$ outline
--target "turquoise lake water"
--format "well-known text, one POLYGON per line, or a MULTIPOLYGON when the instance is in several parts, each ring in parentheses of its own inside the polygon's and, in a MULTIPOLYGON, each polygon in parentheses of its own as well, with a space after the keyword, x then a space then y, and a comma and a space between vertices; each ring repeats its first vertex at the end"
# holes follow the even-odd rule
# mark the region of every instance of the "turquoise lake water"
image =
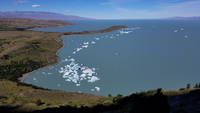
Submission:
POLYGON ((35 71, 23 82, 46 88, 74 92, 90 93, 100 95, 106 95, 110 94, 114 95, 119 94, 127 95, 136 92, 153 89, 162 88, 169 90, 174 89, 178 89, 184 87, 189 83, 194 84, 200 82, 200 21, 185 21, 163 20, 96 20, 94 21, 73 21, 78 24, 73 26, 69 26, 58 28, 39 28, 34 30, 63 32, 64 31, 74 31, 94 30, 106 28, 115 25, 125 25, 129 28, 115 31, 109 33, 89 35, 71 36, 63 36, 62 38, 65 44, 64 48, 60 49, 58 53, 60 60, 58 64, 35 71))

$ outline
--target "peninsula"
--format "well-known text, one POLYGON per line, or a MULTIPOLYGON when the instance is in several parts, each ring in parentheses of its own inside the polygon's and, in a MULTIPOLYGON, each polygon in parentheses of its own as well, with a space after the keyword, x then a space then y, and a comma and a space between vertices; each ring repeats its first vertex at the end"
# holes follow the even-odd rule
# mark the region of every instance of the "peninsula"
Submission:
POLYGON ((31 72, 38 69, 39 68, 50 65, 56 63, 57 63, 57 59, 58 59, 56 54, 57 50, 63 46, 63 41, 62 43, 61 36, 64 35, 75 35, 92 34, 109 32, 120 29, 125 28, 127 27, 125 26, 112 26, 108 28, 100 30, 93 31, 73 32, 46 32, 29 30, 29 29, 37 27, 60 27, 68 25, 74 25, 71 23, 60 21, 50 21, 44 20, 26 19, 6 18, 2 18, 0 21, 1 30, 0 35, 1 35, 0 40, 0 71, 0 78, 5 78, 9 80, 13 80, 15 81, 24 74, 27 73, 31 72))

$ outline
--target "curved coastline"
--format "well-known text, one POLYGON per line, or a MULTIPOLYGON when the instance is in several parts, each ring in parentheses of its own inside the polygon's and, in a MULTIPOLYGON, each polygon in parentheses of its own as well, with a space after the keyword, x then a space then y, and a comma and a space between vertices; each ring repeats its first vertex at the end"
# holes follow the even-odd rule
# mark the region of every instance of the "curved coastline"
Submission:
POLYGON ((22 76, 18 78, 19 82, 24 83, 24 80, 32 73, 41 69, 49 67, 54 65, 58 63, 59 63, 60 59, 60 57, 58 55, 60 49, 64 48, 64 41, 62 39, 63 36, 61 36, 60 39, 62 43, 62 46, 58 49, 56 53, 56 57, 54 59, 55 62, 53 63, 40 68, 31 72, 23 74, 22 76))
POLYGON ((87 31, 75 32, 61 32, 61 36, 58 38, 60 39, 62 43, 61 46, 57 51, 54 59, 53 59, 55 62, 42 67, 38 69, 28 73, 23 74, 22 76, 18 78, 18 81, 22 83, 24 83, 24 80, 32 73, 39 70, 47 67, 52 66, 58 63, 59 63, 60 59, 59 55, 58 57, 59 49, 60 51, 63 47, 64 49, 65 44, 62 38, 64 37, 62 36, 73 35, 86 35, 93 34, 106 33, 121 29, 126 28, 128 27, 126 26, 120 25, 118 26, 112 26, 104 29, 98 30, 87 31))

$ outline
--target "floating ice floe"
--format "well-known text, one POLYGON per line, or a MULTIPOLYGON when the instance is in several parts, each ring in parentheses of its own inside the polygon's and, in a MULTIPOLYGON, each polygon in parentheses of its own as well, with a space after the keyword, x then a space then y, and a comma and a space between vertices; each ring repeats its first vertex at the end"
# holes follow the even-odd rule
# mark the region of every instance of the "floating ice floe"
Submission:
POLYGON ((78 52, 84 48, 77 48, 76 51, 78 52))
POLYGON ((131 33, 135 30, 141 29, 139 28, 141 27, 137 27, 133 28, 125 28, 119 31, 120 34, 127 34, 131 33))
POLYGON ((188 38, 188 35, 185 35, 184 38, 188 38))
POLYGON ((92 41, 91 44, 96 44, 96 42, 94 41, 92 41))
MULTIPOLYGON (((88 42, 82 42, 84 43, 79 45, 82 46, 75 49, 74 50, 72 53, 73 54, 75 54, 81 51, 82 49, 87 48, 88 48, 90 43, 88 42)), ((95 44, 97 42, 92 41, 92 44, 95 44)))
POLYGON ((175 33, 179 31, 178 30, 174 30, 175 33))
POLYGON ((94 87, 94 88, 90 90, 94 92, 95 91, 99 92, 100 91, 100 87, 96 87, 98 86, 94 87))
POLYGON ((135 30, 142 29, 139 27, 135 27, 133 28, 124 28, 119 31, 120 34, 128 34, 134 31, 135 30))
POLYGON ((95 38, 95 40, 100 40, 100 38, 95 38))
POLYGON ((115 36, 120 36, 120 34, 116 34, 115 36))
POLYGON ((114 36, 110 36, 111 39, 116 38, 114 36))
POLYGON ((86 45, 89 45, 89 42, 85 42, 82 44, 86 45))
POLYGON ((69 60, 69 61, 74 62, 76 61, 74 60, 76 59, 72 58, 70 59, 69 60))
POLYGON ((85 48, 88 48, 88 45, 84 45, 81 47, 85 48))
POLYGON ((113 53, 117 56, 120 54, 116 52, 117 53, 113 53))
POLYGON ((96 91, 100 92, 98 91, 100 91, 100 87, 95 87, 96 91))
POLYGON ((120 31, 120 34, 128 34, 132 32, 133 31, 120 31))
POLYGON ((101 79, 97 78, 99 77, 93 76, 88 78, 90 78, 88 81, 88 82, 93 83, 101 79))
POLYGON ((95 73, 92 69, 88 68, 89 69, 83 69, 82 73, 85 74, 89 74, 87 75, 92 76, 93 73, 95 73))
POLYGON ((90 68, 83 65, 81 65, 75 62, 75 59, 71 58, 71 59, 66 60, 70 63, 65 66, 60 68, 59 73, 63 75, 61 76, 66 80, 64 81, 71 82, 72 82, 76 84, 76 86, 80 86, 81 85, 81 81, 85 80, 90 83, 93 83, 99 80, 101 80, 96 76, 94 76, 98 74, 94 71, 97 69, 93 68, 90 68))
POLYGON ((33 80, 36 81, 37 80, 34 76, 33 80))
POLYGON ((183 28, 179 29, 182 31, 185 29, 183 28))

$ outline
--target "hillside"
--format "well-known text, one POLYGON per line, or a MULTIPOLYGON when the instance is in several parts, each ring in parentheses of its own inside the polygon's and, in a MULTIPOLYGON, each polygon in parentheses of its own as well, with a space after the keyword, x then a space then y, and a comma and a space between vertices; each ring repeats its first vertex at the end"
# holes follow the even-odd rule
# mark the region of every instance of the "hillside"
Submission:
POLYGON ((200 109, 200 89, 188 89, 173 91, 165 91, 160 89, 137 93, 133 93, 133 94, 129 96, 125 96, 119 95, 114 97, 110 96, 106 97, 90 95, 91 94, 75 93, 43 89, 31 86, 21 84, 5 80, 0 80, 0 112, 12 112, 43 113, 53 113, 57 112, 62 113, 199 113, 200 109))
POLYGON ((5 29, 5 27, 8 31, 8 29, 10 30, 14 30, 18 29, 19 30, 23 30, 31 28, 47 27, 60 27, 68 25, 72 25, 72 23, 62 21, 50 20, 38 20, 34 19, 18 18, 0 18, 0 31, 5 29))
POLYGON ((92 18, 81 17, 79 16, 69 15, 65 15, 56 13, 48 12, 43 12, 27 11, 17 11, 15 12, 0 12, 0 18, 28 18, 33 19, 48 20, 87 20, 92 18))
POLYGON ((112 103, 112 98, 105 97, 92 95, 91 94, 77 93, 68 92, 52 90, 49 90, 36 87, 22 84, 6 80, 0 80, 0 109, 3 107, 16 107, 13 109, 11 109, 11 111, 15 110, 26 111, 32 111, 39 110, 47 108, 63 106, 67 106, 67 105, 79 107, 77 106, 93 106, 99 104, 106 104, 112 103))

